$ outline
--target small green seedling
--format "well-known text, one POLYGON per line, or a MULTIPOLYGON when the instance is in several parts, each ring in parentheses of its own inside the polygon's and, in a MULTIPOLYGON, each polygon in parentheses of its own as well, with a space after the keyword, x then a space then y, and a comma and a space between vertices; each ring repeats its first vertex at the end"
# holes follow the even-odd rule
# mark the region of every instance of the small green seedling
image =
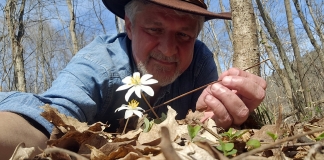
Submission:
POLYGON ((266 133, 272 138, 274 142, 278 139, 278 135, 268 131, 266 133))
POLYGON ((226 157, 232 155, 236 154, 237 152, 236 148, 235 150, 234 147, 234 143, 224 143, 223 141, 219 140, 220 144, 220 145, 216 147, 219 151, 222 151, 226 157))
POLYGON ((160 118, 154 119, 154 123, 159 124, 163 122, 167 117, 168 116, 164 113, 163 112, 160 118))
POLYGON ((241 137, 241 136, 247 132, 248 132, 248 130, 238 131, 237 130, 234 134, 233 132, 233 128, 230 128, 228 131, 221 134, 223 137, 227 137, 230 142, 232 142, 236 140, 236 139, 241 137))
POLYGON ((157 124, 159 124, 163 122, 167 117, 168 116, 164 113, 162 113, 161 117, 153 120, 151 121, 148 120, 150 119, 144 118, 144 124, 145 126, 143 132, 149 132, 151 129, 154 123, 157 124))
POLYGON ((194 125, 196 126, 191 125, 187 125, 189 135, 191 139, 191 142, 193 140, 196 135, 197 135, 201 128, 201 126, 199 125, 194 125))
POLYGON ((314 139, 317 141, 322 141, 320 140, 324 139, 324 133, 321 134, 317 137, 314 139))
POLYGON ((252 150, 256 148, 258 148, 262 145, 261 144, 259 140, 251 139, 247 142, 246 143, 247 149, 248 151, 252 150))
POLYGON ((149 121, 145 116, 144 121, 145 127, 143 131, 144 132, 149 132, 151 129, 154 123, 153 121, 149 121))

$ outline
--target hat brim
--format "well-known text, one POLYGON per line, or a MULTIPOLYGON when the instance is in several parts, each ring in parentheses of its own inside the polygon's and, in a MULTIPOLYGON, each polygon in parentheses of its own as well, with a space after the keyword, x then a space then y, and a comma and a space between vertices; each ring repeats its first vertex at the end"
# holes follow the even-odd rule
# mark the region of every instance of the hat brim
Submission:
MULTIPOLYGON (((205 20, 218 19, 224 19, 231 20, 231 13, 229 12, 225 12, 217 13, 211 12, 203 8, 188 2, 177 0, 148 0, 148 1, 162 6, 181 11, 198 15, 205 16, 205 20)), ((127 3, 131 1, 132 0, 102 0, 104 5, 106 6, 108 10, 109 10, 116 15, 121 18, 124 19, 125 13, 124 8, 127 3)))

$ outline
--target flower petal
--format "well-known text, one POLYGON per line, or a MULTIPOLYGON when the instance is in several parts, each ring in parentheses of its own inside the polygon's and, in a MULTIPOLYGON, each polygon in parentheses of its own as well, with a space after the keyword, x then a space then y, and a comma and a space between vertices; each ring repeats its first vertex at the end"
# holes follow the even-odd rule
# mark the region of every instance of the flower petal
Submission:
POLYGON ((136 110, 140 111, 141 110, 145 111, 143 108, 139 107, 137 107, 136 110))
POLYGON ((138 72, 134 72, 133 74, 133 78, 138 77, 140 77, 140 73, 138 72))
POLYGON ((133 115, 133 110, 126 110, 125 115, 125 117, 123 118, 127 119, 133 115))
POLYGON ((154 90, 149 86, 141 86, 141 89, 149 95, 152 96, 154 96, 154 90))
POLYGON ((133 86, 134 85, 130 85, 127 84, 123 85, 119 87, 118 87, 116 91, 119 91, 127 89, 133 86))
POLYGON ((141 84, 148 85, 158 83, 158 81, 154 79, 149 79, 149 80, 142 82, 141 83, 141 84))
POLYGON ((142 83, 146 81, 152 77, 154 76, 150 74, 146 74, 142 76, 141 79, 141 83, 142 83))
POLYGON ((128 90, 125 96, 125 99, 127 103, 131 95, 135 90, 135 86, 134 86, 128 90))
POLYGON ((136 85, 138 86, 134 86, 136 95, 140 98, 141 98, 141 87, 143 86, 140 85, 136 85))
POLYGON ((143 113, 142 112, 137 110, 133 110, 133 113, 139 117, 142 117, 143 113))
POLYGON ((115 112, 120 111, 125 109, 129 109, 128 105, 122 104, 122 106, 116 109, 115 112))
POLYGON ((128 76, 123 79, 122 80, 123 83, 126 84, 130 84, 132 77, 130 76, 128 76))

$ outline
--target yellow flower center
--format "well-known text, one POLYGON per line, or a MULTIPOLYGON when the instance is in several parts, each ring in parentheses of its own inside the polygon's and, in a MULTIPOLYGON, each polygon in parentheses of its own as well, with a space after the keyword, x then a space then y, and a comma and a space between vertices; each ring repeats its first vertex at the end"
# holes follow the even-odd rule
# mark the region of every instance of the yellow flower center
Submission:
POLYGON ((132 101, 131 99, 131 103, 130 101, 128 107, 131 109, 136 109, 138 107, 139 103, 139 102, 133 99, 132 101))
POLYGON ((132 77, 131 80, 131 84, 136 85, 140 85, 141 84, 140 81, 140 79, 141 81, 140 76, 134 76, 136 77, 132 77))

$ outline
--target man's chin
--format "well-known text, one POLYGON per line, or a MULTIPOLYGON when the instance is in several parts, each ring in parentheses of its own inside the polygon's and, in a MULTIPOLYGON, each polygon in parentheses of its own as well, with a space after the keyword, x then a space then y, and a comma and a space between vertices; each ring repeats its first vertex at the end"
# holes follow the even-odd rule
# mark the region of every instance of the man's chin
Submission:
POLYGON ((162 72, 154 74, 153 73, 153 78, 157 80, 158 80, 158 85, 162 86, 162 87, 170 84, 174 82, 180 75, 179 73, 174 73, 170 74, 160 73, 162 72))
POLYGON ((164 68, 156 67, 152 67, 151 69, 147 69, 147 68, 143 63, 139 63, 137 64, 138 70, 139 70, 141 74, 149 74, 153 75, 153 79, 156 79, 158 81, 158 85, 162 86, 162 87, 172 83, 179 77, 181 73, 180 72, 176 70, 177 71, 171 71, 164 68))

